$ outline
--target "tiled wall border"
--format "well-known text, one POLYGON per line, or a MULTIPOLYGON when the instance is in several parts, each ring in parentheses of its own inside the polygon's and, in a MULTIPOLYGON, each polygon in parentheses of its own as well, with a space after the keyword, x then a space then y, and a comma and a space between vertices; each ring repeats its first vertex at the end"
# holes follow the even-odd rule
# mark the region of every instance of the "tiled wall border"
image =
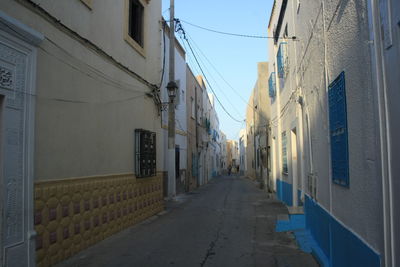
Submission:
POLYGON ((67 258, 96 243, 163 210, 164 206, 163 199, 162 172, 153 177, 138 179, 132 174, 125 174, 56 180, 40 181, 35 182, 34 224, 37 233, 36 244, 36 257, 38 266, 50 266, 67 258))

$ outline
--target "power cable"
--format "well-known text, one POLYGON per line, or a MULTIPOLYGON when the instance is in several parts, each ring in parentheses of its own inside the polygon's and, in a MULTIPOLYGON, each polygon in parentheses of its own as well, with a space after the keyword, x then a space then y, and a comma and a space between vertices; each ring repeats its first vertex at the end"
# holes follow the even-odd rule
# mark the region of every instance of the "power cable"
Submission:
POLYGON ((204 30, 215 33, 232 36, 250 38, 256 38, 261 39, 274 38, 272 37, 256 35, 241 34, 235 33, 225 32, 208 28, 194 24, 190 22, 181 19, 179 20, 191 26, 204 30))
POLYGON ((210 89, 213 93, 218 102, 221 106, 225 112, 230 118, 239 123, 243 121, 244 120, 239 120, 232 116, 227 110, 221 102, 220 100, 213 89, 204 72, 198 61, 197 57, 195 56, 192 48, 189 41, 186 39, 185 39, 189 46, 190 50, 191 50, 196 62, 200 69, 206 81, 209 86, 210 89))
MULTIPOLYGON (((265 39, 276 39, 275 37, 267 36, 256 35, 242 34, 237 33, 225 32, 213 29, 208 28, 194 24, 190 22, 180 19, 176 19, 177 21, 181 21, 191 26, 207 31, 220 34, 238 37, 250 38, 265 39)), ((298 39, 294 36, 289 39, 296 40, 298 39)), ((281 37, 276 37, 279 39, 287 39, 289 38, 281 37)))
POLYGON ((206 60, 216 72, 225 83, 238 95, 241 100, 255 112, 258 113, 259 116, 266 120, 269 120, 263 116, 260 111, 256 109, 245 100, 241 95, 222 75, 212 63, 206 56, 195 42, 191 36, 187 33, 187 35, 189 38, 197 48, 206 60))
POLYGON ((182 29, 182 24, 177 19, 177 23, 176 30, 177 32, 181 31, 184 37, 184 39, 188 45, 190 50, 193 55, 196 62, 207 83, 208 84, 210 89, 213 93, 217 101, 228 116, 233 120, 240 123, 244 120, 239 120, 234 117, 229 113, 220 100, 216 94, 210 83, 207 78, 197 58, 189 41, 185 34, 185 32, 183 28, 182 29))
POLYGON ((143 88, 143 86, 139 86, 126 83, 123 85, 121 81, 117 81, 112 78, 103 72, 91 66, 85 62, 79 59, 74 56, 69 52, 60 46, 50 39, 46 37, 46 40, 54 46, 59 49, 69 57, 79 63, 86 67, 100 78, 105 79, 102 81, 95 77, 86 70, 84 70, 70 63, 39 45, 39 49, 51 56, 55 58, 66 65, 79 72, 86 75, 92 79, 107 85, 116 87, 125 91, 145 93, 145 90, 135 90, 131 88, 143 88))
MULTIPOLYGON (((215 78, 214 78, 212 74, 207 67, 207 66, 202 60, 199 54, 199 52, 198 54, 194 48, 194 51, 197 55, 199 59, 200 63, 202 63, 206 71, 207 71, 211 78, 217 86, 218 89, 219 87, 219 85, 215 78)), ((223 90, 220 90, 220 91, 227 100, 228 102, 240 117, 241 115, 241 114, 237 109, 235 105, 231 102, 229 101, 229 97, 225 94, 223 90)), ((204 57, 204 54, 203 55, 204 57)))
POLYGON ((165 34, 165 30, 166 22, 161 23, 163 24, 163 34, 162 32, 163 38, 163 64, 161 77, 160 84, 158 90, 160 90, 163 82, 165 70, 166 56, 166 51, 165 34))

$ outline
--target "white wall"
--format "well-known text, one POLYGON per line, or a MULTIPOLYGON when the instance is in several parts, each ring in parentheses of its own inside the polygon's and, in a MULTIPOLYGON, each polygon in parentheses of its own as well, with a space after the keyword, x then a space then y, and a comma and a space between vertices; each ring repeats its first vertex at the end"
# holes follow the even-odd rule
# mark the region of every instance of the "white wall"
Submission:
MULTIPOLYGON (((276 137, 277 150, 275 156, 280 164, 276 173, 277 178, 282 177, 281 172, 282 167, 281 136, 282 131, 287 131, 288 168, 289 172, 287 178, 284 174, 282 180, 292 183, 290 130, 299 126, 297 118, 300 111, 294 101, 298 94, 302 95, 305 103, 303 115, 304 135, 305 170, 301 170, 306 178, 311 171, 317 176, 317 201, 336 218, 360 236, 375 249, 380 251, 382 242, 381 184, 378 175, 379 164, 376 159, 379 154, 377 130, 377 112, 371 76, 370 50, 368 28, 368 15, 366 3, 359 1, 336 1, 301 1, 298 13, 296 1, 289 1, 282 25, 281 34, 287 23, 289 36, 298 36, 298 41, 288 40, 288 48, 290 69, 284 89, 279 92, 279 79, 277 79, 277 96, 272 108, 272 135, 276 137), (327 92, 328 85, 343 71, 345 71, 347 108, 350 178, 350 187, 346 188, 333 183, 331 178, 330 149, 327 92), (311 140, 314 170, 310 170, 310 153, 308 140, 311 140), (309 116, 311 132, 307 131, 305 115, 309 116)), ((271 39, 269 43, 270 59, 270 68, 273 68, 278 48, 271 39)), ((277 21, 281 1, 276 1, 277 5, 270 27, 270 36, 277 21)))

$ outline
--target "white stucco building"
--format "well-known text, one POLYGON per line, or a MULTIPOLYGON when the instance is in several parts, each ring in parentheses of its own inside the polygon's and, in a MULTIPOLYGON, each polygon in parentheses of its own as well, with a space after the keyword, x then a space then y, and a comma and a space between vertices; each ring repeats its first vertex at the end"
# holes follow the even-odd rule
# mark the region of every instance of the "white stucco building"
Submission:
POLYGON ((278 197, 290 207, 303 206, 307 229, 319 247, 314 251, 324 266, 394 266, 398 265, 399 232, 393 228, 398 219, 399 210, 391 204, 396 198, 391 192, 399 188, 393 181, 394 167, 390 167, 396 153, 389 152, 397 126, 389 129, 382 125, 397 125, 391 114, 397 113, 398 105, 392 105, 388 98, 399 100, 399 94, 394 92, 397 76, 392 73, 394 61, 399 62, 399 30, 392 18, 399 15, 399 4, 394 1, 382 1, 380 6, 374 1, 298 1, 276 0, 274 4, 268 28, 269 36, 274 36, 269 42, 269 92, 271 108, 270 141, 271 174, 278 197), (386 34, 382 40, 378 23, 386 34))

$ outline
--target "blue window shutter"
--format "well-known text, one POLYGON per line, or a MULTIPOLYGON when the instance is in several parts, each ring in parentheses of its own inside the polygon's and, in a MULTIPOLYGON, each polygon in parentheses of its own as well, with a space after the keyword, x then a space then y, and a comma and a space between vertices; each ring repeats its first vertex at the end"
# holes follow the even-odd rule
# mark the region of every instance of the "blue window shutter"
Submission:
POLYGON ((271 103, 273 103, 275 99, 276 93, 276 81, 275 72, 273 72, 270 74, 269 81, 269 94, 271 101, 271 103))
POLYGON ((286 72, 288 67, 287 64, 287 44, 286 42, 282 42, 281 44, 280 42, 279 49, 277 55, 277 59, 278 77, 281 78, 285 78, 286 76, 286 72))
POLYGON ((348 140, 347 114, 345 84, 345 74, 343 71, 329 86, 328 90, 329 106, 329 120, 330 138, 331 154, 332 176, 333 182, 348 187, 349 185, 349 163, 348 140))

